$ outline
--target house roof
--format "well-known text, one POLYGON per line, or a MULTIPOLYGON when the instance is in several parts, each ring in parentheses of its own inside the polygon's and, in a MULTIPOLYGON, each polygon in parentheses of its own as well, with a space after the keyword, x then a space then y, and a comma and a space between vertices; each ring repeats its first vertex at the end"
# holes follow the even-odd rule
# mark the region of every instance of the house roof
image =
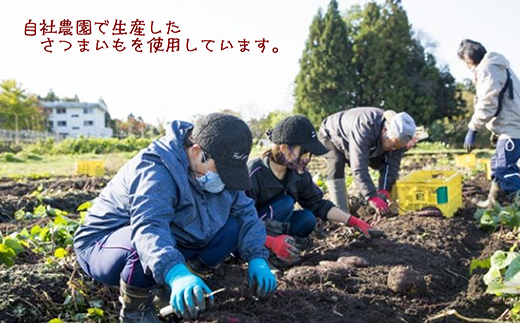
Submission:
POLYGON ((91 103, 83 102, 75 102, 61 101, 57 101, 49 102, 43 101, 39 103, 41 104, 41 106, 45 108, 99 108, 103 110, 108 112, 108 108, 104 102, 91 103))

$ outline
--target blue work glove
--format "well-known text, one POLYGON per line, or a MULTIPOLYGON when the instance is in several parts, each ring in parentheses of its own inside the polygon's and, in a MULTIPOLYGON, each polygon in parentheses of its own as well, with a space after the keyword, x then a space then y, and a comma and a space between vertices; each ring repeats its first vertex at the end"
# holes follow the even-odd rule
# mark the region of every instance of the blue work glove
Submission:
MULTIPOLYGON (((171 293, 170 302, 176 314, 187 319, 192 319, 197 317, 199 312, 206 310, 205 294, 210 294, 211 291, 201 278, 191 273, 184 264, 177 264, 170 269, 166 276, 165 280, 171 288, 171 293)), ((211 306, 214 301, 214 297, 210 295, 209 300, 211 306)))
POLYGON ((272 273, 265 259, 261 258, 254 258, 249 261, 248 273, 249 281, 249 285, 252 290, 253 295, 261 299, 264 299, 271 295, 277 288, 277 282, 276 278, 272 273))
POLYGON ((477 132, 471 129, 468 129, 468 131, 465 137, 464 144, 464 148, 469 152, 471 152, 475 147, 475 145, 474 144, 477 132))

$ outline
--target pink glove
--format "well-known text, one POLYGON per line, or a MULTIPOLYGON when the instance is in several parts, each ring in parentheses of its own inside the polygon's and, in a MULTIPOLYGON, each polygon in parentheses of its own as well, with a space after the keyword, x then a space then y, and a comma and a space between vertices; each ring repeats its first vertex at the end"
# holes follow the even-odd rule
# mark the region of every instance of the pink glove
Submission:
POLYGON ((390 194, 387 190, 381 189, 380 189, 376 191, 377 195, 384 199, 384 200, 389 201, 390 201, 390 194))
POLYGON ((381 231, 375 229, 367 223, 360 219, 356 217, 352 216, 351 215, 347 223, 348 226, 353 227, 360 231, 366 238, 372 238, 383 237, 386 235, 381 231))
POLYGON ((376 209, 377 212, 381 215, 387 215, 390 213, 390 209, 387 203, 380 197, 378 195, 368 198, 368 201, 371 206, 376 209))
POLYGON ((271 236, 267 235, 266 238, 265 246, 275 253, 278 258, 289 261, 295 259, 299 257, 300 251, 294 245, 295 241, 294 238, 288 235, 280 235, 276 237, 271 236))
POLYGON ((415 137, 407 143, 406 148, 408 150, 414 147, 418 141, 418 138, 415 138, 415 137))

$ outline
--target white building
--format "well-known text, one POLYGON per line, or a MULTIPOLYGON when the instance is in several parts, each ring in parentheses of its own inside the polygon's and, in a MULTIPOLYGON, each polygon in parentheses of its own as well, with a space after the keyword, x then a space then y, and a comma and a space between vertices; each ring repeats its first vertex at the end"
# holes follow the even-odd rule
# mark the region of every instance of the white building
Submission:
POLYGON ((112 137, 112 129, 108 127, 108 112, 107 107, 102 99, 97 103, 69 102, 62 101, 52 102, 40 102, 41 106, 49 112, 48 122, 51 130, 61 138, 84 136, 89 137, 112 137))

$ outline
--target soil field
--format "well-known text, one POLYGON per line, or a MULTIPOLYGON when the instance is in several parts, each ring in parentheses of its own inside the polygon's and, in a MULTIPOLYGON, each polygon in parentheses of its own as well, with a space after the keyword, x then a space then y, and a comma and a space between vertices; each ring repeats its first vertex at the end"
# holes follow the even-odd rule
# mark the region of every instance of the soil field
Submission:
MULTIPOLYGON (((313 243, 296 266, 288 270, 277 272, 279 285, 277 292, 267 301, 253 301, 245 279, 246 265, 232 257, 204 278, 211 290, 226 289, 215 296, 216 306, 201 316, 198 322, 371 322, 423 322, 447 309, 455 309, 461 314, 472 317, 498 318, 507 308, 497 299, 484 293, 485 287, 482 281, 482 269, 470 276, 469 267, 471 259, 487 257, 504 245, 498 234, 492 234, 478 229, 473 218, 475 201, 486 197, 488 181, 478 179, 466 181, 463 187, 463 208, 452 218, 418 216, 412 213, 385 218, 377 224, 386 233, 387 238, 368 240, 344 226, 329 223, 313 234, 313 243)), ((73 313, 87 313, 77 298, 82 296, 86 302, 93 301, 102 302, 105 321, 116 321, 118 308, 117 291, 100 285, 84 276, 72 256, 50 265, 32 253, 24 253, 16 261, 16 265, 10 268, 0 267, 0 322, 47 322, 53 318, 61 317, 65 321, 83 321, 86 315, 73 317, 73 313), (75 299, 67 305, 63 305, 67 295, 75 295, 75 299)), ((77 206, 95 197, 106 184, 108 179, 72 178, 56 178, 51 180, 17 182, 6 179, 0 180, 0 223, 0 231, 4 234, 32 226, 35 221, 11 221, 15 211, 23 207, 29 210, 39 202, 31 193, 41 188, 51 206, 74 213, 77 206)), ((354 207, 360 216, 370 221, 370 214, 364 205, 354 207)), ((463 322, 453 317, 445 317, 431 322, 463 322)))

